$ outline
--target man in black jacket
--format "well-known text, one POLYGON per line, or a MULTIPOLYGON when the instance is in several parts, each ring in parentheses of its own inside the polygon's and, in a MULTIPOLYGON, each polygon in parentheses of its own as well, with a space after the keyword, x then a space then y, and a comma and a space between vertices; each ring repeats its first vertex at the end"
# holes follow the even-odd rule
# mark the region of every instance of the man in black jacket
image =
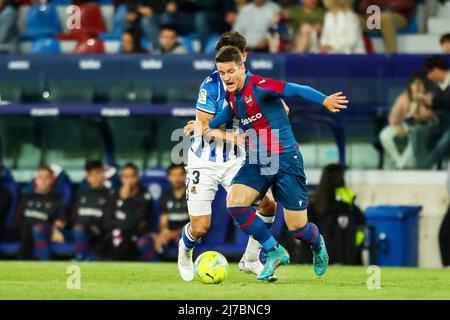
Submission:
POLYGON ((111 258, 115 260, 133 260, 139 258, 139 253, 137 243, 139 237, 148 233, 150 229, 150 224, 153 206, 151 196, 140 185, 139 175, 137 167, 133 164, 129 163, 122 167, 121 178, 122 187, 117 191, 112 194, 111 201, 112 209, 109 214, 107 221, 107 225, 110 235, 111 258))
POLYGON ((101 161, 88 161, 85 166, 88 188, 79 192, 74 208, 75 221, 74 228, 74 242, 77 260, 87 260, 91 258, 91 248, 96 255, 102 256, 102 244, 106 226, 105 221, 110 205, 109 197, 112 191, 105 187, 104 167, 101 161))
POLYGON ((433 129, 434 132, 430 134, 437 137, 437 142, 433 149, 425 160, 418 164, 418 167, 424 169, 430 168, 444 157, 450 150, 450 74, 449 65, 445 59, 441 56, 433 56, 426 61, 425 68, 428 78, 432 83, 430 90, 432 91, 432 98, 427 101, 427 102, 437 114, 439 118, 439 125, 433 129))
POLYGON ((34 192, 24 197, 20 212, 20 225, 22 232, 22 240, 21 249, 19 255, 20 259, 27 259, 33 256, 40 260, 50 260, 51 256, 50 249, 50 241, 59 242, 65 242, 61 230, 66 224, 66 213, 63 199, 57 194, 53 190, 55 179, 53 171, 48 166, 42 166, 37 171, 35 181, 34 192))

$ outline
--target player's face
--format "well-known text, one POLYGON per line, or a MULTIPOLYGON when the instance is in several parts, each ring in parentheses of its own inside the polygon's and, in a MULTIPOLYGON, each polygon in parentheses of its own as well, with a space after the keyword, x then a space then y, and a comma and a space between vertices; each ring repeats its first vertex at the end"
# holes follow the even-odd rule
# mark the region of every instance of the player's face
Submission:
POLYGON ((168 176, 168 180, 174 190, 178 190, 184 187, 185 185, 185 171, 184 169, 180 167, 181 168, 175 168, 171 170, 168 176))
POLYGON ((243 87, 245 80, 245 68, 243 64, 240 65, 235 62, 225 62, 221 63, 217 63, 217 67, 222 79, 226 86, 227 92, 234 92, 239 91, 243 87))
POLYGON ((36 190, 39 193, 46 193, 50 191, 52 187, 54 179, 54 177, 52 173, 51 173, 47 170, 39 170, 37 173, 35 180, 36 190))
POLYGON ((122 173, 121 177, 121 181, 123 185, 126 185, 130 187, 137 187, 139 183, 139 178, 137 173, 134 169, 130 168, 125 168, 122 173))
POLYGON ((98 169, 93 169, 88 172, 86 178, 89 185, 91 189, 97 189, 103 186, 104 184, 104 169, 102 168, 96 168, 98 169))

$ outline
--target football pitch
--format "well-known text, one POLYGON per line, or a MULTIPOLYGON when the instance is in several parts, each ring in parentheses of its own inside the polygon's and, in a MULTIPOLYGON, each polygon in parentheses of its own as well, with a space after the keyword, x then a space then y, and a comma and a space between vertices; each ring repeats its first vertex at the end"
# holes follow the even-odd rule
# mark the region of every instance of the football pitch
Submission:
POLYGON ((255 300, 280 299, 450 299, 450 269, 380 268, 381 288, 369 290, 367 286, 368 273, 366 267, 331 266, 325 276, 321 278, 314 276, 311 265, 294 265, 284 266, 277 270, 278 281, 274 283, 257 282, 254 277, 239 271, 237 264, 230 264, 230 273, 225 282, 219 285, 205 285, 195 281, 186 284, 179 278, 176 263, 128 263, 106 262, 97 263, 53 262, 0 262, 0 299, 152 299, 211 300, 216 299, 233 300, 246 299, 255 300), (69 266, 79 266, 80 289, 67 289, 67 283, 74 285, 73 277, 77 274, 71 274, 69 266))

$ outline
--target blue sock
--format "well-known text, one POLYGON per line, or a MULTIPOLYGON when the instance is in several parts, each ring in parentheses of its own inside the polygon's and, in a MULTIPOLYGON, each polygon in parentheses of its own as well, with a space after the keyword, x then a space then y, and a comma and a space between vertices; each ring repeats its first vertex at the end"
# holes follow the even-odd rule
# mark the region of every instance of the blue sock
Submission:
POLYGON ((50 237, 51 227, 43 223, 40 223, 33 226, 32 230, 33 234, 34 250, 34 255, 37 259, 41 260, 46 261, 50 260, 51 256, 50 249, 50 237))
POLYGON ((195 239, 189 232, 190 222, 183 227, 182 234, 182 236, 183 242, 186 247, 190 249, 194 248, 200 241, 200 237, 199 239, 195 239))
POLYGON ((88 231, 87 227, 81 224, 76 224, 73 229, 75 253, 76 255, 76 259, 80 261, 83 261, 89 258, 89 250, 88 231))
POLYGON ((289 231, 291 235, 295 238, 303 241, 310 245, 314 251, 320 251, 321 249, 321 242, 320 235, 318 227, 314 224, 308 222, 306 225, 301 228, 294 230, 289 231))
POLYGON ((228 211, 233 218, 243 231, 250 235, 262 245, 264 249, 268 252, 274 250, 278 248, 278 243, 275 239, 271 233, 267 228, 262 219, 257 216, 253 207, 227 207, 228 211))

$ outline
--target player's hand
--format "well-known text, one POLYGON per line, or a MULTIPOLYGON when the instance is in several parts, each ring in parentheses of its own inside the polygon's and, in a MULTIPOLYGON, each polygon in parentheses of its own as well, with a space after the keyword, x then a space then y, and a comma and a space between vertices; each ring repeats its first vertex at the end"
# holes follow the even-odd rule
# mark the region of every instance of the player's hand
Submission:
POLYGON ((194 133, 192 137, 195 138, 201 137, 209 128, 200 121, 196 120, 192 120, 187 123, 188 124, 184 127, 184 131, 185 135, 189 136, 193 131, 194 133))
POLYGON ((347 103, 349 102, 346 97, 342 95, 342 92, 338 92, 329 96, 324 100, 323 105, 330 111, 336 113, 336 112, 340 112, 341 109, 346 109, 347 107, 347 103))

